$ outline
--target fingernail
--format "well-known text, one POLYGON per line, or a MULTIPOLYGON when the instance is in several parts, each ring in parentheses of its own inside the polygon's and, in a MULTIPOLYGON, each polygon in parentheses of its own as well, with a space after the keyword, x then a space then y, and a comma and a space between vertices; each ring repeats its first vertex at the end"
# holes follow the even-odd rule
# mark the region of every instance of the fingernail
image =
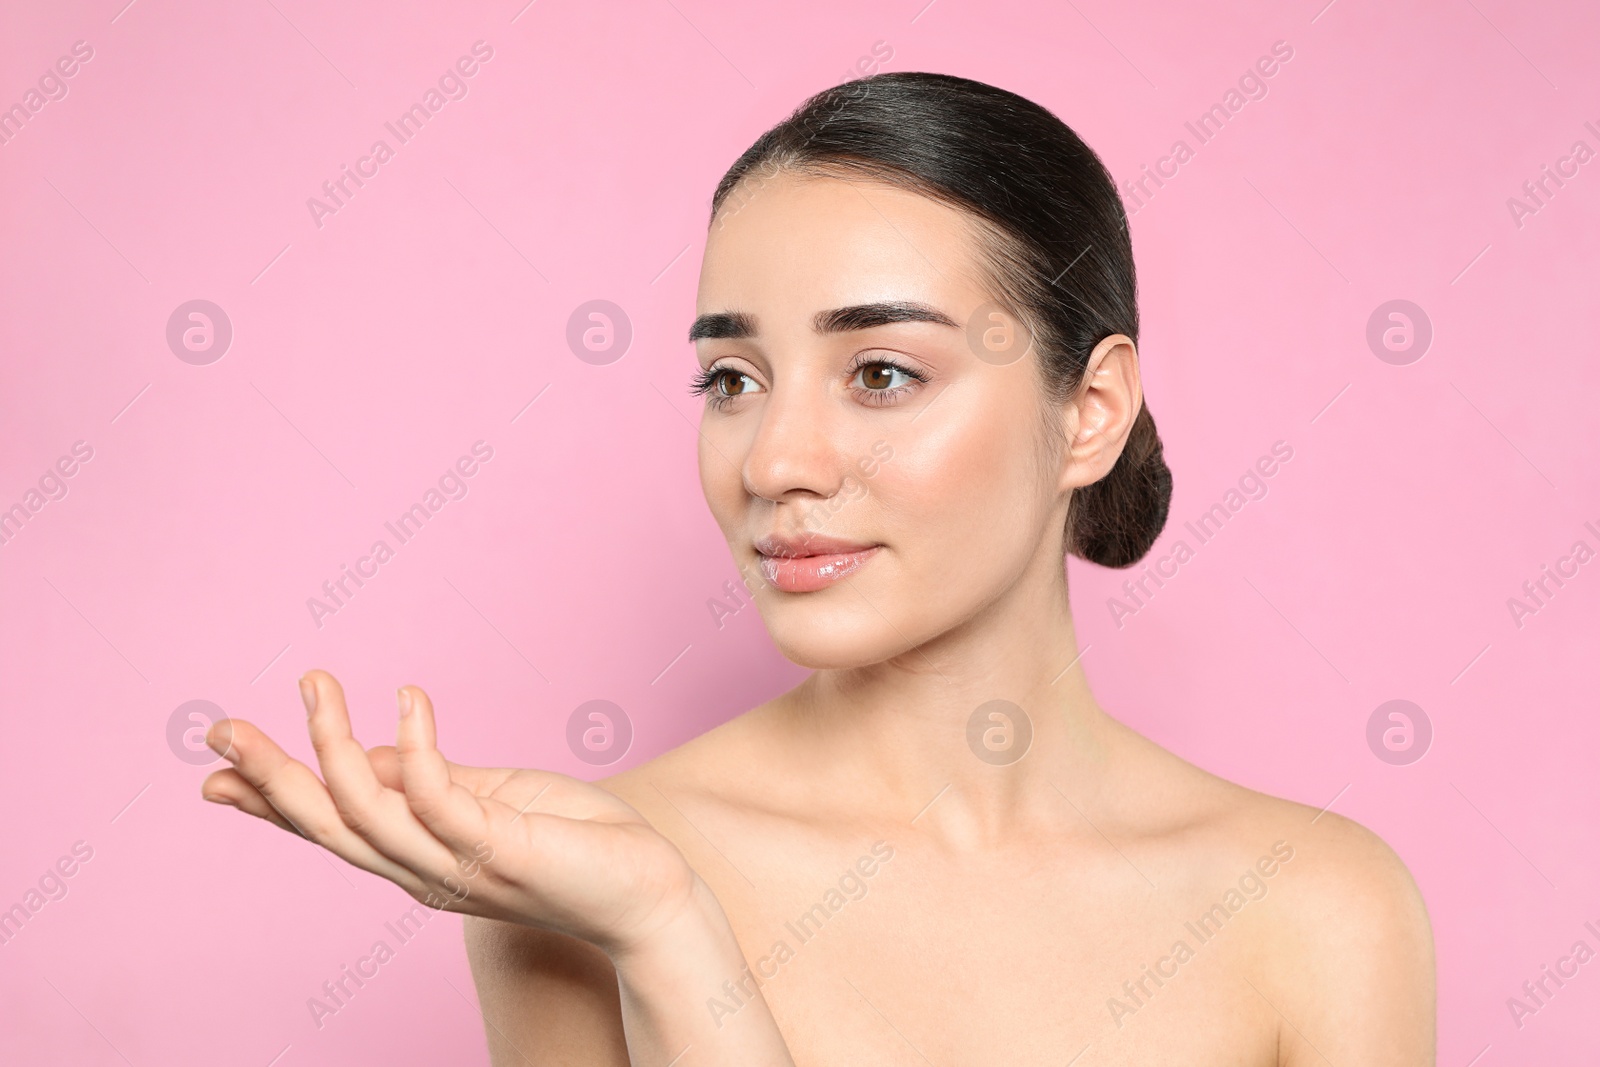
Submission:
POLYGON ((208 731, 205 744, 220 756, 231 758, 231 724, 225 726, 215 725, 208 731))
POLYGON ((408 691, 405 687, 401 687, 397 692, 399 709, 399 714, 401 718, 405 717, 412 711, 412 698, 408 691))
POLYGON ((299 681, 299 688, 309 717, 315 711, 317 702, 317 693, 315 684, 307 678, 302 677, 299 681))
POLYGON ((205 794, 203 799, 209 802, 229 806, 237 807, 237 804, 231 799, 221 795, 215 794, 205 794))

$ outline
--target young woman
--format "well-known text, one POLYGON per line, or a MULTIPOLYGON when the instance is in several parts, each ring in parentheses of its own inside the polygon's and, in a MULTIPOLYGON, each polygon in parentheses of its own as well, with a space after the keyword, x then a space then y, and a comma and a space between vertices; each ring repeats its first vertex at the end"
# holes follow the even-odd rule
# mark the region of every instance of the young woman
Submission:
POLYGON ((776 646, 813 673, 795 689, 648 763, 594 785, 539 770, 479 769, 447 763, 434 746, 434 709, 417 687, 401 688, 398 745, 366 750, 353 738, 338 682, 319 670, 300 680, 322 779, 244 721, 218 723, 210 740, 235 766, 207 778, 202 793, 298 833, 432 905, 462 911, 494 1063, 599 1065, 940 1064, 1426 1065, 1434 1061, 1434 978, 1430 924, 1413 880, 1389 847, 1354 822, 1221 781, 1138 736, 1098 706, 1079 663, 1063 556, 1124 568, 1146 554, 1165 522, 1171 481, 1139 378, 1134 267, 1125 213, 1100 159, 1049 111, 1002 89, 946 75, 884 74, 819 93, 738 159, 717 188, 693 327, 705 404, 698 451, 704 494, 776 646))

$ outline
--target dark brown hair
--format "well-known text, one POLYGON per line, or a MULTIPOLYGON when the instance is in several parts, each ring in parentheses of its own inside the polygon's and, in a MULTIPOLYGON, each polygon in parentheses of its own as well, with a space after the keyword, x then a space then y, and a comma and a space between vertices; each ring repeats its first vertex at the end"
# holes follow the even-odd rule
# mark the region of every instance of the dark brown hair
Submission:
MULTIPOLYGON (((964 210, 976 219, 986 253, 988 278, 997 298, 1031 329, 1048 395, 1057 404, 1076 394, 1096 343, 1119 332, 1138 342, 1136 278, 1127 218, 1115 186, 1099 157, 1056 115, 1021 96, 978 81, 936 73, 894 72, 845 83, 817 93, 750 146, 724 175, 711 202, 713 224, 731 196, 779 170, 853 175, 901 185, 964 210)), ((1106 567, 1130 567, 1149 551, 1167 520, 1172 484, 1152 415, 1142 403, 1122 452, 1106 477, 1073 493, 1065 533, 1067 552, 1106 567)))

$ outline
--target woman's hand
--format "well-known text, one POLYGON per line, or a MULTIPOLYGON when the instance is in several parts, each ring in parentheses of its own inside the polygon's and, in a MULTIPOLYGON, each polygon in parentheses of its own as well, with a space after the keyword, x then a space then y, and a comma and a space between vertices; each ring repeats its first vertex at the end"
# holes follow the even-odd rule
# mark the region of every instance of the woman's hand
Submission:
POLYGON ((433 710, 426 694, 414 686, 400 689, 398 745, 365 750, 353 737, 342 688, 330 674, 315 669, 299 681, 322 779, 247 721, 226 719, 212 725, 206 742, 234 765, 211 774, 201 786, 204 798, 232 805, 319 844, 353 864, 390 880, 426 905, 545 928, 593 943, 614 956, 631 954, 694 907, 704 908, 711 895, 676 846, 652 828, 637 810, 607 791, 564 775, 533 770, 474 768, 447 762, 436 748, 433 710))
POLYGON ((432 704, 419 688, 401 688, 398 745, 365 750, 353 737, 342 690, 331 674, 311 670, 300 682, 322 780, 247 721, 226 719, 211 725, 206 743, 234 764, 207 777, 201 795, 264 818, 396 883, 427 906, 545 928, 587 941, 607 952, 617 969, 624 1033, 633 1064, 676 1062, 693 1047, 697 1064, 794 1067, 788 1049, 764 1000, 757 991, 726 1027, 705 1011, 706 998, 748 974, 748 966, 720 904, 679 850, 628 804, 605 790, 559 774, 530 770, 472 768, 449 763, 437 752, 432 704))

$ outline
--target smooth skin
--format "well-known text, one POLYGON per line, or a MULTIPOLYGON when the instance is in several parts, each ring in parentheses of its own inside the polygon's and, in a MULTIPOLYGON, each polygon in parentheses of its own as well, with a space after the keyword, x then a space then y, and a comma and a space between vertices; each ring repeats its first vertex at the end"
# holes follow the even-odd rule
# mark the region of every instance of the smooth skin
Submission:
POLYGON ((713 372, 698 448, 704 494, 776 646, 813 673, 796 688, 649 762, 591 786, 550 772, 460 768, 437 754, 431 705, 414 686, 395 748, 361 749, 332 676, 307 674, 318 705, 309 722, 323 781, 246 722, 217 724, 212 741, 235 765, 208 778, 202 790, 306 837, 426 900, 466 913, 467 941, 494 1064, 1043 1065, 1150 1064, 1417 1067, 1434 1063, 1435 987, 1432 937, 1423 900, 1405 866, 1377 836, 1339 815, 1256 793, 1203 772, 1123 726, 1097 704, 1082 669, 1061 560, 1070 493, 1105 476, 1121 451, 1142 397, 1136 350, 1127 336, 1102 339, 1076 396, 1048 404, 1034 353, 1010 362, 977 358, 966 325, 992 303, 975 222, 950 206, 877 182, 779 172, 714 220, 702 268, 696 314, 743 317, 696 343, 701 369, 713 372), (760 580, 755 539, 811 532, 881 546, 866 566, 821 591, 787 594, 760 580), (1032 732, 1023 756, 1006 763, 968 735, 975 710, 998 699, 1021 707, 1032 732), (827 313, 883 303, 934 311, 921 322, 827 313))

